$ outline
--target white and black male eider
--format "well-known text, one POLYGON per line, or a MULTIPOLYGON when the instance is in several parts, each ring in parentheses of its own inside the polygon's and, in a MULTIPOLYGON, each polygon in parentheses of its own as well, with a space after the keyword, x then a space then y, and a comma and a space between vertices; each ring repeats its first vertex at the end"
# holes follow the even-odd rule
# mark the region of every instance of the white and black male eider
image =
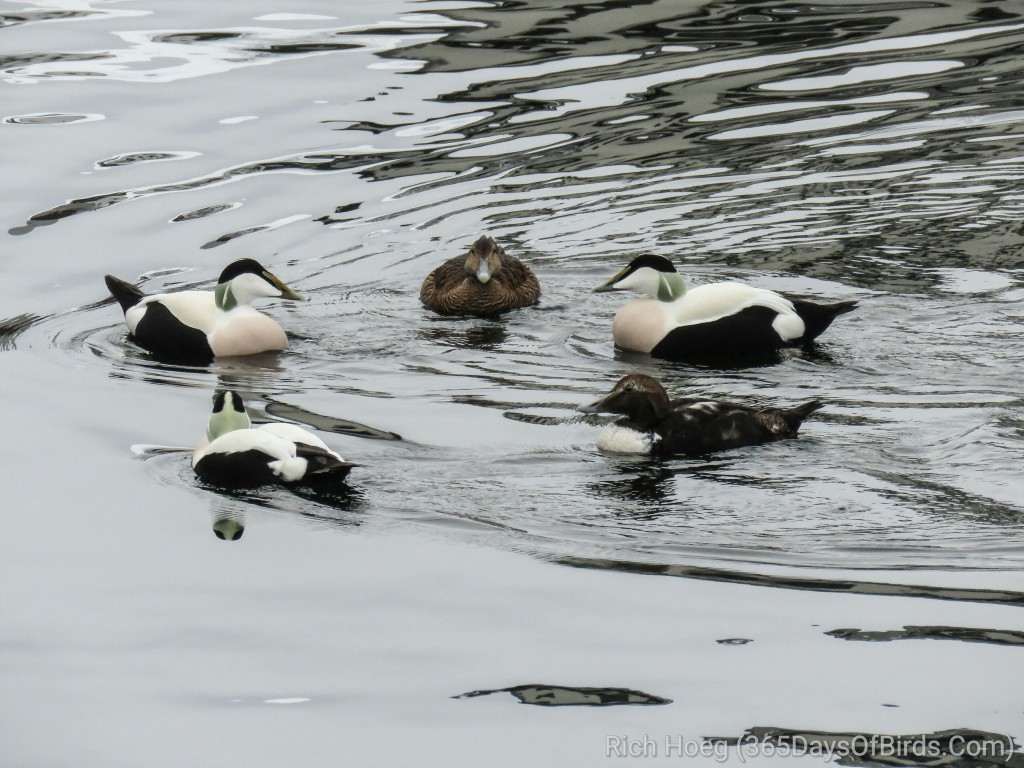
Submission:
POLYGON ((490 237, 482 236, 470 247, 468 255, 454 257, 433 270, 425 279, 421 287, 420 298, 425 307, 442 315, 472 315, 486 317, 535 304, 539 299, 541 291, 539 281, 531 269, 516 258, 510 256, 490 237))
POLYGON ((822 407, 821 401, 812 401, 789 409, 757 408, 726 402, 706 399, 669 399, 665 389, 657 380, 643 374, 632 374, 621 379, 607 396, 590 405, 577 409, 585 413, 615 413, 624 416, 598 434, 597 447, 602 450, 618 453, 639 453, 663 456, 678 454, 697 455, 769 442, 795 436, 805 418, 822 407))
POLYGON ((131 337, 141 346, 165 360, 199 364, 211 362, 214 357, 239 356, 286 349, 288 341, 283 329, 273 320, 250 306, 250 302, 258 298, 277 298, 299 302, 305 299, 253 259, 241 259, 223 269, 214 291, 190 290, 146 296, 137 286, 110 275, 105 276, 106 285, 123 310, 131 337))
POLYGON ((213 411, 209 419, 206 437, 197 446, 193 454, 192 467, 201 479, 212 484, 229 487, 253 487, 273 483, 289 483, 343 480, 355 464, 346 461, 315 435, 296 425, 272 422, 253 428, 242 399, 236 392, 225 390, 215 394, 213 411))
POLYGON ((634 259, 628 266, 594 291, 633 290, 651 297, 629 302, 618 311, 613 322, 613 340, 621 348, 672 360, 723 358, 771 353, 783 347, 809 343, 825 331, 836 317, 856 308, 855 301, 820 304, 785 297, 777 293, 735 282, 712 283, 689 290, 670 260, 660 256, 646 255, 634 259))

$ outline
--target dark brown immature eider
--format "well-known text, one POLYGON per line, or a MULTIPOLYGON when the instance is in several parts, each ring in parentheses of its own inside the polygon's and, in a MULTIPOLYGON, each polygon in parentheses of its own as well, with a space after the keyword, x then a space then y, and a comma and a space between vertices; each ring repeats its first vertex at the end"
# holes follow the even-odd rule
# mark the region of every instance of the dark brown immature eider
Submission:
POLYGON ((532 270, 516 258, 508 256, 489 236, 482 236, 470 247, 468 255, 450 259, 429 274, 422 285, 420 299, 424 306, 440 314, 458 315, 493 316, 511 310, 535 304, 540 296, 540 285, 532 270))
POLYGON ((594 291, 630 290, 646 294, 650 297, 629 302, 618 311, 613 322, 613 339, 620 348, 649 354, 663 359, 680 360, 762 355, 786 347, 809 343, 826 330, 837 316, 857 307, 854 301, 820 304, 785 297, 777 293, 735 282, 712 283, 688 290, 682 277, 667 258, 647 255, 636 258, 624 269, 594 291))
POLYGON ((214 357, 249 355, 285 349, 289 344, 285 333, 277 323, 249 305, 256 298, 275 298, 303 302, 302 297, 253 259, 243 259, 226 266, 213 291, 190 290, 146 296, 137 286, 110 275, 105 276, 106 285, 123 310, 130 335, 138 344, 164 360, 196 364, 210 363, 214 357))
POLYGON ((607 396, 590 405, 578 408, 585 413, 611 412, 624 416, 598 434, 598 449, 618 453, 640 453, 664 456, 676 454, 697 455, 769 442, 796 436, 804 419, 824 405, 818 401, 811 401, 789 409, 755 408, 727 402, 703 399, 669 399, 666 389, 656 380, 641 373, 623 377, 607 396))

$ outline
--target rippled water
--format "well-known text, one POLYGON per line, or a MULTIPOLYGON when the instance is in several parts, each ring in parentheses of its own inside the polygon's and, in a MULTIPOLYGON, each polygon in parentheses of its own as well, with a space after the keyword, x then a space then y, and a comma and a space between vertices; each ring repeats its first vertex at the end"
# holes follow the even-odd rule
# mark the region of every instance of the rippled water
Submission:
MULTIPOLYGON (((187 3, 36 0, 0 11, 3 158, 10 191, 3 203, 6 296, 0 321, 0 355, 45 413, 47 400, 68 398, 68 375, 83 392, 69 403, 91 414, 74 443, 99 452, 143 488, 187 489, 188 504, 249 526, 268 525, 266 511, 350 530, 390 531, 537 555, 563 564, 785 586, 779 569, 800 574, 804 588, 841 592, 855 570, 865 582, 955 590, 985 603, 976 586, 1009 588, 996 602, 1020 603, 1024 515, 1020 459, 1024 424, 1020 218, 1024 209, 1023 8, 990 2, 682 3, 307 2, 285 10, 266 1, 197 8, 187 3), (624 296, 589 292, 634 256, 649 252, 673 257, 691 285, 733 279, 792 294, 861 302, 857 312, 840 318, 812 352, 787 352, 771 366, 725 369, 663 362, 614 350, 609 323, 624 296), (294 340, 282 355, 189 368, 163 365, 130 343, 100 278, 108 271, 155 291, 210 285, 224 264, 243 255, 257 258, 313 302, 267 308, 294 340), (656 375, 674 392, 760 403, 829 402, 795 440, 696 459, 659 462, 603 455, 593 447, 600 421, 573 410, 634 370, 656 375), (204 429, 211 390, 237 387, 258 419, 292 420, 327 432, 330 444, 361 464, 343 498, 272 491, 228 497, 195 482, 186 452, 147 450, 144 445, 189 446, 204 429), (544 290, 540 305, 493 320, 435 318, 417 303, 422 276, 485 232, 535 268, 544 290)), ((470 681, 462 690, 560 681, 470 681)), ((44 428, 57 436, 67 417, 44 428)))

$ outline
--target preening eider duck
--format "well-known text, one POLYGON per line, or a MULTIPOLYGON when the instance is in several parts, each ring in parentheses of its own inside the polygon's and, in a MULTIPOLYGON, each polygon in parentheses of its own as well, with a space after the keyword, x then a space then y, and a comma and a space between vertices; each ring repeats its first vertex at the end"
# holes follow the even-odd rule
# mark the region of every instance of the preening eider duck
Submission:
POLYGON ((616 313, 613 323, 613 335, 616 346, 670 360, 705 359, 771 353, 783 347, 809 343, 825 331, 836 317, 856 308, 856 301, 821 304, 785 297, 777 293, 735 282, 712 283, 689 290, 670 260, 660 256, 646 255, 635 259, 624 269, 594 291, 633 290, 651 297, 629 302, 616 313))
POLYGON ((620 379, 608 395, 592 404, 577 409, 585 413, 615 413, 624 416, 600 432, 597 442, 598 449, 618 453, 641 453, 665 456, 676 454, 697 455, 769 442, 795 436, 805 418, 822 407, 821 401, 812 401, 789 409, 757 408, 721 401, 695 398, 670 400, 665 389, 657 380, 643 374, 633 374, 620 379))
POLYGON ((537 303, 541 292, 539 282, 531 269, 516 258, 508 256, 492 238, 482 235, 470 248, 468 255, 454 257, 432 271, 424 281, 419 296, 424 306, 440 314, 491 316, 537 303))
POLYGON ((226 266, 213 291, 190 290, 146 296, 137 286, 110 275, 105 276, 106 285, 123 310, 130 335, 141 346, 163 360, 199 364, 209 363, 214 357, 241 356, 286 349, 288 341, 283 329, 273 320, 249 305, 256 298, 277 298, 294 301, 304 301, 302 297, 253 259, 243 259, 226 266))
POLYGON ((296 425, 272 422, 253 429, 242 399, 236 392, 225 390, 215 394, 213 411, 209 419, 206 437, 200 441, 193 454, 192 465, 197 475, 206 482, 227 487, 253 487, 273 483, 294 483, 306 481, 341 481, 356 464, 346 461, 315 435, 296 425))

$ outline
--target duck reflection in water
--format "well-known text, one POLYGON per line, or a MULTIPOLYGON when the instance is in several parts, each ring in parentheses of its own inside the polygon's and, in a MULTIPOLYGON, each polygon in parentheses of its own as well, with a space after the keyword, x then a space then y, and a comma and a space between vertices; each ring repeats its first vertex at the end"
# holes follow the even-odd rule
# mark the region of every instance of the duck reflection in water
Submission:
POLYGON ((212 528, 215 535, 218 539, 226 541, 236 541, 241 538, 245 530, 245 517, 244 512, 218 512, 211 509, 211 515, 213 518, 212 528))
POLYGON ((478 350, 497 350, 508 341, 508 333, 505 321, 498 318, 493 319, 484 319, 468 325, 445 322, 420 331, 419 335, 423 340, 457 349, 478 350))
POLYGON ((676 471, 663 463, 647 459, 640 462, 625 460, 614 462, 613 466, 618 475, 589 484, 588 488, 598 497, 605 500, 611 499, 615 502, 612 508, 616 516, 637 520, 657 518, 667 509, 666 505, 674 493, 676 471))
POLYGON ((364 493, 358 489, 339 484, 329 485, 317 484, 308 486, 299 485, 286 490, 272 487, 255 490, 233 490, 209 487, 216 495, 210 506, 210 517, 212 530, 217 539, 233 542, 241 539, 247 527, 247 509, 257 508, 289 514, 313 524, 347 527, 362 525, 361 514, 365 499, 364 493))

